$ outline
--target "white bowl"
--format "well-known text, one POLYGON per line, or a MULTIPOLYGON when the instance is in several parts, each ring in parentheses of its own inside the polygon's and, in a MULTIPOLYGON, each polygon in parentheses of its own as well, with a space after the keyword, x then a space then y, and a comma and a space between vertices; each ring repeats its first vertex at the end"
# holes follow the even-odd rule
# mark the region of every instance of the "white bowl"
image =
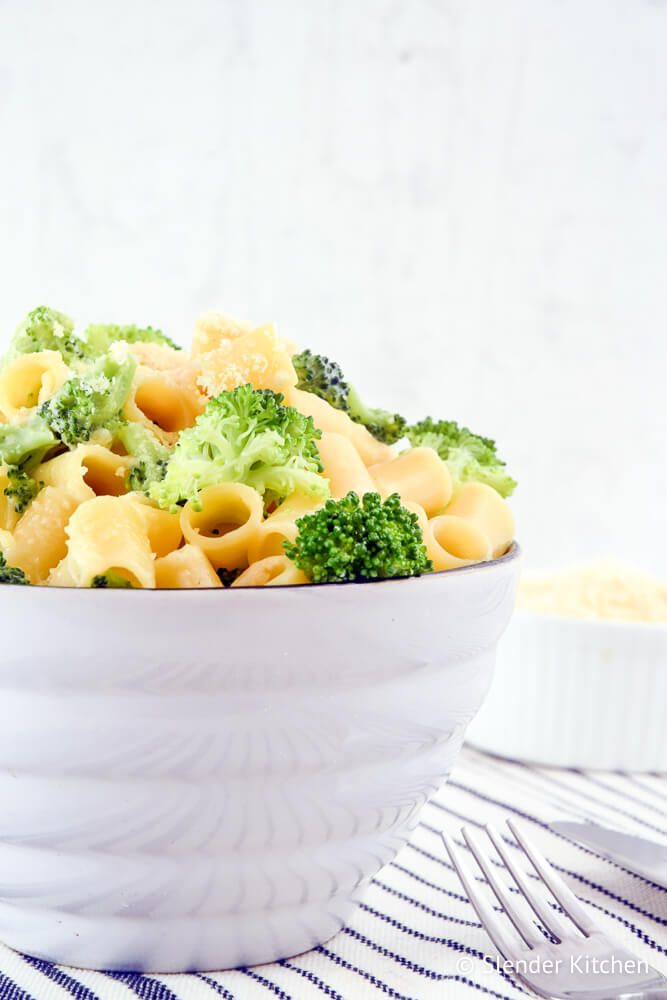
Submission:
POLYGON ((631 623, 565 619, 518 609, 499 647, 494 681, 484 706, 470 728, 468 738, 472 744, 496 754, 537 763, 568 767, 636 771, 667 771, 667 624, 631 623))
POLYGON ((333 936, 349 917, 361 888, 404 845, 421 808, 449 772, 468 724, 489 687, 496 643, 511 616, 519 562, 516 549, 495 562, 413 579, 364 584, 197 591, 64 590, 5 586, 2 591, 3 654, 0 675, 0 939, 22 952, 80 967, 161 971, 211 970, 265 962, 302 952, 333 936))

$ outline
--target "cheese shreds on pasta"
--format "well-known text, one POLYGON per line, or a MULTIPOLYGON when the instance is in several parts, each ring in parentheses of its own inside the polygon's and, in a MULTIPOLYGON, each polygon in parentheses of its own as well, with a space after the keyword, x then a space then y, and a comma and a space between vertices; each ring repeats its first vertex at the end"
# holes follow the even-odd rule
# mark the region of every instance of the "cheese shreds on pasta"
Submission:
POLYGON ((650 576, 616 560, 604 559, 555 572, 532 572, 524 574, 519 585, 517 607, 531 611, 567 618, 639 622, 667 622, 667 583, 650 576))

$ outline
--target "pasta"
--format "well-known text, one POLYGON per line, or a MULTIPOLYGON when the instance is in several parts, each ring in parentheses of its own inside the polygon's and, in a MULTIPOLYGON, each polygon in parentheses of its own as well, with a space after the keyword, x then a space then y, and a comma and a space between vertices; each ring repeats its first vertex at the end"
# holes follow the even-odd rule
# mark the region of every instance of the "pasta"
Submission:
POLYGON ((428 533, 427 550, 436 570, 444 570, 456 568, 491 558, 491 548, 488 538, 475 524, 463 517, 444 513, 430 520, 426 529, 428 533))
POLYGON ((192 348, 191 352, 193 357, 213 351, 245 334, 251 333, 253 328, 250 323, 233 319, 220 312, 213 310, 200 316, 196 322, 192 340, 192 348))
POLYGON ((231 587, 256 587, 294 585, 308 583, 308 578, 284 555, 274 555, 259 560, 251 565, 232 582, 231 587))
POLYGON ((370 469, 376 488, 383 497, 397 492, 404 502, 411 501, 419 504, 425 511, 428 517, 444 509, 452 494, 452 483, 450 474, 446 465, 431 448, 414 448, 370 469))
POLYGON ((156 557, 165 557, 179 548, 183 540, 183 534, 179 517, 176 513, 169 512, 155 507, 144 497, 133 493, 125 495, 126 502, 131 503, 142 518, 151 550, 156 557))
POLYGON ((343 497, 352 490, 360 494, 371 492, 376 488, 370 473, 353 442, 345 435, 331 431, 324 431, 318 445, 324 468, 323 473, 329 481, 331 495, 338 498, 343 497))
POLYGON ((156 584, 154 558, 151 549, 145 522, 137 508, 123 499, 106 496, 88 500, 79 506, 69 520, 66 530, 68 538, 67 545, 66 566, 59 570, 61 574, 65 571, 76 587, 89 587, 96 578, 113 576, 139 588, 154 588, 156 584))
POLYGON ((127 457, 119 456, 102 445, 78 445, 74 450, 62 454, 40 465, 36 474, 37 478, 45 484, 58 488, 68 493, 79 503, 100 495, 119 496, 127 492, 126 481, 129 464, 127 457))
POLYGON ((11 420, 22 415, 24 411, 31 409, 50 398, 65 383, 70 371, 58 351, 43 351, 37 353, 21 355, 7 365, 0 373, 0 409, 6 418, 11 420))
POLYGON ((222 587, 221 583, 210 562, 203 553, 202 549, 194 545, 187 544, 181 548, 175 550, 157 559, 155 565, 156 587, 166 589, 222 587))
POLYGON ((19 515, 9 497, 5 492, 10 487, 10 481, 7 466, 0 466, 0 529, 10 533, 16 525, 19 515))
POLYGON ((313 418, 315 425, 323 432, 331 431, 345 437, 354 445, 362 459, 367 466, 386 461, 394 456, 390 448, 375 439, 364 426, 354 423, 346 413, 336 409, 315 394, 295 388, 288 395, 288 401, 300 411, 313 418))
POLYGON ((260 495, 250 487, 236 483, 223 483, 203 490, 198 503, 189 502, 185 505, 180 516, 181 529, 187 542, 200 548, 214 568, 232 570, 247 566, 249 561, 249 550, 257 538, 262 518, 262 505, 260 495))
POLYGON ((238 336, 219 339, 217 348, 198 357, 200 372, 197 383, 207 396, 214 396, 248 382, 258 389, 268 389, 284 393, 290 390, 296 383, 296 377, 287 344, 277 336, 272 326, 268 325, 254 330, 240 332, 238 336))
POLYGON ((154 371, 141 367, 137 371, 132 391, 125 405, 124 414, 128 420, 142 423, 163 442, 169 444, 177 439, 179 431, 191 425, 203 408, 201 397, 192 386, 185 385, 175 377, 172 372, 154 371))
POLYGON ((460 487, 447 509, 447 514, 459 516, 477 529, 488 539, 491 558, 495 558, 505 552, 511 543, 514 532, 514 521, 511 509, 493 488, 483 483, 468 483, 460 487))
POLYGON ((78 503, 69 492, 58 487, 46 486, 33 501, 18 522, 13 534, 13 541, 11 555, 11 563, 24 571, 30 580, 38 584, 46 580, 50 572, 66 554, 67 538, 66 534, 70 520, 76 509, 78 503))
POLYGON ((130 344, 129 350, 143 367, 156 371, 182 372, 184 370, 182 352, 163 344, 146 342, 130 344))
POLYGON ((0 529, 0 552, 5 560, 7 562, 12 563, 12 552, 14 543, 11 531, 4 529, 0 529))
POLYGON ((211 310, 197 320, 189 353, 152 327, 93 325, 81 336, 67 331, 63 316, 44 306, 23 323, 0 370, 0 582, 65 587, 110 587, 179 589, 268 587, 407 576, 467 566, 499 557, 511 546, 515 523, 505 498, 515 486, 491 442, 450 421, 425 420, 410 426, 401 415, 365 406, 336 363, 308 350, 300 352, 269 324, 257 326, 211 310))
POLYGON ((257 531, 251 537, 248 547, 248 559, 251 564, 272 556, 284 555, 283 545, 285 541, 293 541, 298 533, 297 520, 306 514, 314 511, 320 505, 313 497, 303 494, 295 494, 286 499, 283 503, 260 524, 257 531))

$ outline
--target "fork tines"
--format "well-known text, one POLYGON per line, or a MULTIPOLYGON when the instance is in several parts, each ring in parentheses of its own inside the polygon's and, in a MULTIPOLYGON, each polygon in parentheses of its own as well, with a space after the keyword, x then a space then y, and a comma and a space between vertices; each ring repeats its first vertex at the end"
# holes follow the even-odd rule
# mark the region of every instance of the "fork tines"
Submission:
MULTIPOLYGON (((574 936, 576 927, 585 937, 595 932, 596 927, 576 897, 514 822, 509 819, 508 827, 531 862, 542 884, 548 888, 565 916, 557 909, 546 902, 544 895, 531 886, 529 878, 513 857, 508 846, 495 828, 488 824, 485 829, 508 874, 512 876, 515 887, 526 900, 539 922, 552 938, 559 942, 574 936)), ((534 948, 545 943, 545 936, 512 897, 511 891, 494 863, 482 847, 478 837, 469 827, 463 827, 462 833, 466 844, 477 862, 505 915, 511 922, 526 948, 534 948)), ((505 921, 487 899, 466 861, 463 852, 448 835, 443 834, 444 842, 452 862, 479 918, 502 955, 508 959, 517 952, 516 944, 507 933, 505 921)))
POLYGON ((541 997, 575 1000, 644 1000, 667 1000, 667 980, 647 963, 612 942, 588 915, 581 903, 513 821, 507 823, 517 843, 504 838, 490 825, 485 829, 499 859, 492 859, 482 846, 478 835, 468 828, 462 829, 463 838, 499 905, 494 905, 480 879, 472 871, 465 856, 465 850, 443 833, 443 838, 453 865, 484 928, 515 976, 541 997), (522 849, 534 870, 529 877, 517 859, 522 849), (554 898, 548 900, 545 890, 554 898))

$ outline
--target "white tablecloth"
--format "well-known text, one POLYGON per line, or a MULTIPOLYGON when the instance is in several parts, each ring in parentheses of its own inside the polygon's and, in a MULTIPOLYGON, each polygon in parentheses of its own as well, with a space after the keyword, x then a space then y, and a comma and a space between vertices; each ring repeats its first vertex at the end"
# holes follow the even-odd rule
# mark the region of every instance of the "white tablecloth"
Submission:
POLYGON ((527 996, 505 971, 500 973, 489 958, 495 952, 448 862, 440 834, 445 829, 461 844, 460 828, 464 823, 479 827, 490 821, 500 826, 511 815, 523 821, 524 827, 572 888, 589 906, 604 930, 667 975, 667 890, 551 832, 546 824, 558 818, 592 820, 667 843, 667 776, 610 774, 537 768, 506 762, 466 748, 449 781, 425 810, 409 844, 369 887, 350 925, 324 946, 289 961, 249 969, 205 975, 174 975, 104 974, 68 969, 21 956, 0 945, 0 1000, 214 1000, 215 996, 227 1000, 356 1000, 362 998, 421 1000, 486 996, 506 999, 527 996))

